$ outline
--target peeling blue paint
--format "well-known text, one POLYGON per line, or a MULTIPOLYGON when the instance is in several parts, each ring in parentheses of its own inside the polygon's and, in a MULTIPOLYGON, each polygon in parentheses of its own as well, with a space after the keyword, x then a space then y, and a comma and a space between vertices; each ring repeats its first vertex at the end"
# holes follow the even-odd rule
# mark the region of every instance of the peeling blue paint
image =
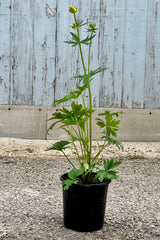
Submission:
MULTIPOLYGON (((71 3, 78 8, 79 13, 78 18, 82 18, 95 23, 98 28, 97 36, 93 43, 91 55, 91 69, 97 68, 98 65, 109 68, 105 73, 101 73, 93 82, 92 86, 94 107, 156 108, 160 108, 160 0, 136 0, 132 1, 120 0, 115 1, 111 0, 85 0, 82 5, 81 1, 48 0, 47 2, 40 0, 28 0, 24 1, 18 0, 0 0, 1 11, 0 14, 0 46, 4 46, 0 49, 0 104, 33 105, 52 105, 54 99, 58 99, 76 87, 77 81, 69 81, 73 74, 81 73, 82 69, 78 49, 74 49, 67 46, 64 41, 69 39, 70 26, 73 20, 71 15, 67 12, 71 3)), ((84 54, 87 58, 87 49, 84 49, 84 54)))

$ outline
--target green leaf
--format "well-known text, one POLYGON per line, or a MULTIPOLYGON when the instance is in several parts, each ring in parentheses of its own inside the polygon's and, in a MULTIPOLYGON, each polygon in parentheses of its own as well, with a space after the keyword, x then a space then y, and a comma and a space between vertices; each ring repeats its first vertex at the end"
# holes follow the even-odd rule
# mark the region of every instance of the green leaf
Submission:
POLYGON ((113 162, 114 161, 113 158, 111 159, 107 159, 107 163, 105 159, 104 161, 104 167, 105 171, 107 171, 112 168, 113 162))
POLYGON ((72 24, 74 25, 70 26, 74 29, 81 27, 87 24, 88 23, 83 23, 83 21, 78 22, 72 24))
POLYGON ((77 184, 78 182, 78 180, 74 180, 69 179, 65 180, 61 183, 64 185, 64 190, 68 190, 71 185, 73 184, 77 184))
MULTIPOLYGON (((84 107, 80 104, 76 104, 75 102, 72 102, 71 106, 72 108, 73 109, 69 110, 63 107, 64 108, 59 109, 55 112, 52 114, 52 118, 48 119, 51 120, 57 120, 56 122, 52 123, 52 124, 49 129, 49 130, 53 128, 56 124, 61 122, 63 124, 59 127, 62 128, 68 126, 78 125, 80 127, 84 130, 85 126, 85 123, 88 119, 90 115, 90 111, 89 107, 84 107)), ((94 112, 93 110, 92 112, 94 112)))
POLYGON ((46 149, 45 151, 53 150, 62 151, 66 149, 67 148, 69 147, 65 147, 71 143, 72 142, 66 141, 60 141, 58 142, 57 142, 51 146, 51 147, 46 149))
POLYGON ((117 171, 108 171, 108 173, 113 174, 115 174, 113 175, 120 173, 117 171))
POLYGON ((68 174, 69 179, 64 180, 62 183, 64 186, 64 190, 68 190, 70 186, 74 183, 75 184, 76 184, 80 181, 76 178, 81 175, 82 175, 83 171, 82 169, 72 169, 68 174))
POLYGON ((103 180, 107 178, 107 172, 104 171, 106 170, 101 170, 97 172, 97 174, 96 178, 98 178, 101 183, 103 180))
POLYGON ((73 47, 79 44, 79 39, 76 34, 75 34, 71 32, 70 33, 72 36, 72 40, 66 41, 65 42, 65 43, 73 45, 71 46, 73 47))
MULTIPOLYGON (((90 41, 95 37, 95 35, 91 36, 88 36, 84 39, 80 41, 77 35, 71 32, 70 33, 72 36, 72 40, 66 41, 65 42, 65 43, 73 45, 71 46, 73 47, 77 45, 79 45, 79 43, 87 45, 89 45, 90 41)), ((74 29, 76 25, 73 25, 73 27, 74 29)))
POLYGON ((65 128, 61 128, 66 131, 73 141, 80 141, 80 139, 76 137, 72 134, 71 133, 68 129, 65 128))
POLYGON ((102 182, 106 180, 116 179, 119 177, 115 174, 119 172, 112 171, 108 171, 108 172, 104 170, 101 170, 97 172, 97 174, 96 178, 98 178, 100 182, 102 182))
POLYGON ((71 180, 75 180, 78 176, 82 175, 83 171, 82 169, 72 169, 68 174, 68 176, 71 180))
POLYGON ((122 162, 121 161, 117 161, 112 164, 112 169, 119 166, 122 162))
POLYGON ((106 178, 110 180, 113 179, 117 179, 118 177, 118 176, 112 173, 108 172, 107 175, 107 177, 106 178))
POLYGON ((91 76, 93 76, 108 69, 109 68, 104 68, 98 67, 97 69, 93 70, 90 71, 91 76))
POLYGON ((70 93, 65 96, 61 99, 57 100, 55 100, 54 104, 57 104, 55 105, 63 103, 64 102, 68 101, 72 99, 78 99, 78 98, 80 94, 80 92, 74 91, 75 92, 71 91, 70 93))
POLYGON ((109 170, 112 169, 120 165, 122 163, 117 161, 115 161, 115 163, 113 158, 111 159, 103 160, 104 168, 104 170, 99 170, 97 173, 96 179, 97 177, 101 182, 106 180, 108 179, 112 180, 110 179, 116 179, 119 177, 115 174, 119 173, 116 171, 109 170))
POLYGON ((87 82, 91 82, 93 80, 92 77, 97 74, 101 72, 106 70, 108 68, 100 68, 100 67, 94 70, 92 70, 88 73, 90 74, 79 75, 73 76, 72 79, 76 79, 74 78, 78 79, 76 78, 80 79, 80 83, 82 81, 85 86, 89 83, 87 82))
POLYGON ((96 36, 94 35, 92 36, 88 37, 90 36, 88 36, 84 39, 79 42, 82 44, 89 45, 90 41, 91 40, 96 36))
POLYGON ((95 24, 90 24, 88 30, 86 31, 90 32, 95 33, 97 29, 95 26, 95 24))
POLYGON ((108 166, 108 159, 106 163, 106 160, 103 160, 103 165, 105 170, 107 171, 109 169, 108 166))
POLYGON ((103 113, 97 114, 100 116, 105 116, 105 121, 104 121, 99 118, 95 119, 97 120, 97 125, 101 127, 99 128, 105 129, 102 132, 102 134, 104 134, 103 138, 105 138, 107 140, 111 135, 115 137, 117 136, 118 126, 120 122, 120 120, 117 120, 112 117, 116 116, 117 117, 119 113, 120 112, 110 113, 110 111, 106 111, 103 113))
POLYGON ((101 128, 104 128, 105 126, 105 124, 103 120, 99 118, 96 118, 97 122, 96 124, 101 128))
POLYGON ((85 85, 81 86, 79 85, 77 86, 78 90, 74 91, 72 91, 61 99, 57 100, 55 100, 54 105, 60 104, 70 100, 73 99, 74 99, 78 100, 79 96, 84 92, 87 87, 86 83, 85 85))
MULTIPOLYGON (((118 149, 122 149, 123 151, 123 146, 121 142, 112 138, 107 136, 101 136, 103 137, 101 138, 107 140, 109 145, 112 145, 110 144, 115 145, 118 147, 118 149)), ((104 132, 105 134, 106 135, 105 130, 101 133, 103 134, 104 132)))
MULTIPOLYGON (((47 133, 48 132, 53 129, 53 127, 58 123, 62 121, 60 120, 58 121, 57 121, 51 124, 51 126, 47 129, 47 133)), ((48 121, 53 119, 55 118, 51 118, 49 119, 48 120, 48 121)))
POLYGON ((79 41, 77 35, 71 32, 69 33, 72 35, 72 39, 78 42, 79 41))
POLYGON ((114 114, 117 118, 119 115, 119 114, 123 114, 123 112, 116 112, 110 113, 110 111, 105 111, 104 113, 100 113, 97 115, 102 116, 107 116, 108 114, 114 116, 114 114))
POLYGON ((78 46, 78 43, 74 41, 70 41, 72 40, 68 41, 63 41, 68 44, 72 44, 72 47, 76 46, 77 44, 78 46))
POLYGON ((48 122, 50 120, 58 120, 54 122, 53 122, 49 128, 48 127, 48 131, 51 130, 52 130, 53 127, 58 123, 63 123, 64 119, 65 121, 66 116, 68 116, 70 112, 69 113, 69 109, 68 111, 67 109, 63 107, 61 110, 60 108, 55 111, 52 115, 52 116, 49 120, 48 118, 48 122))
POLYGON ((113 158, 111 159, 107 159, 107 161, 105 160, 103 160, 104 166, 105 171, 107 171, 114 168, 119 166, 122 162, 120 161, 115 161, 115 163, 113 158))

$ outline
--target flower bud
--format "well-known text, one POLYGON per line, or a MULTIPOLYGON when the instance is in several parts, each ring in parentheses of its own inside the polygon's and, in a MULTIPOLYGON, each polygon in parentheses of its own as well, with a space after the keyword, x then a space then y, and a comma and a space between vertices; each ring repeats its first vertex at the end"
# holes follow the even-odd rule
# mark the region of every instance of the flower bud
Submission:
POLYGON ((76 13, 77 12, 77 8, 73 6, 69 8, 69 12, 72 13, 76 13))
POLYGON ((95 24, 90 24, 89 27, 91 28, 95 28, 95 24))

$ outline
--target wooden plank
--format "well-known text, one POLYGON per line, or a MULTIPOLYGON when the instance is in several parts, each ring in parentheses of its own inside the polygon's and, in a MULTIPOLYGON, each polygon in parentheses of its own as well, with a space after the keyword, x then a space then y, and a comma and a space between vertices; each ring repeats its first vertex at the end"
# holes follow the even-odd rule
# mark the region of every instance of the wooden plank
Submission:
POLYGON ((144 92, 145 72, 145 65, 146 45, 146 32, 147 26, 146 28, 147 18, 147 2, 148 1, 144 0, 142 1, 138 1, 137 4, 137 11, 135 21, 135 42, 136 40, 135 49, 135 53, 134 72, 133 91, 132 89, 133 93, 132 108, 143 108, 144 106, 144 92))
MULTIPOLYGON (((57 43, 56 41, 57 46, 56 68, 56 87, 55 98, 58 99, 62 97, 66 94, 75 89, 78 82, 78 80, 69 80, 74 75, 83 74, 83 70, 80 56, 78 47, 74 48, 63 43, 65 40, 69 40, 70 36, 69 32, 73 30, 69 27, 74 22, 73 15, 68 12, 69 7, 73 5, 72 4, 76 6, 78 10, 77 17, 78 21, 82 20, 86 23, 87 19, 91 22, 96 23, 99 29, 99 11, 100 7, 99 2, 91 0, 93 1, 86 1, 82 2, 72 1, 65 2, 58 1, 57 12, 58 19, 57 20, 57 43), (61 50, 63 47, 63 57, 61 50)), ((99 49, 97 47, 99 40, 98 36, 100 31, 98 30, 97 37, 93 40, 93 44, 91 50, 91 70, 98 68, 100 63, 98 53, 99 49)), ((99 89, 100 75, 97 75, 93 81, 91 85, 93 97, 92 99, 94 108, 99 106, 99 89)), ((85 64, 87 67, 88 59, 88 46, 82 46, 82 48, 85 64)), ((84 33, 86 27, 84 27, 83 30, 80 30, 81 37, 82 39, 87 36, 84 33)), ((84 94, 84 98, 88 105, 88 93, 87 90, 84 94)), ((66 106, 70 106, 70 101, 63 104, 66 106)))
MULTIPOLYGON (((100 47, 100 42, 101 34, 100 36, 102 25, 100 19, 100 13, 99 15, 100 7, 100 2, 95 0, 93 1, 91 1, 90 4, 86 9, 86 15, 90 21, 91 23, 95 24, 97 29, 96 33, 96 37, 93 39, 91 49, 91 70, 94 70, 99 67, 108 67, 103 65, 100 61, 99 51, 100 47), (90 11, 87 10, 90 9, 90 11), (88 16, 87 14, 88 11, 88 16)), ((91 86, 91 90, 93 95, 92 100, 93 107, 95 107, 96 108, 100 106, 100 80, 103 76, 103 73, 98 73, 100 74, 95 75, 94 79, 92 82, 91 86)))
POLYGON ((121 106, 122 98, 122 81, 123 57, 123 53, 124 33, 124 26, 125 6, 125 2, 124 0, 118 1, 120 0, 116 1, 115 2, 115 3, 113 11, 113 28, 114 38, 112 43, 111 43, 113 46, 112 55, 113 53, 112 71, 110 72, 111 76, 111 80, 110 80, 112 84, 112 92, 109 92, 108 95, 112 95, 110 97, 110 106, 119 107, 121 106))
POLYGON ((160 25, 159 27, 160 19, 160 1, 155 1, 149 0, 148 3, 148 8, 147 29, 147 42, 146 51, 145 78, 145 108, 160 108, 160 25))
POLYGON ((113 56, 114 46, 113 44, 114 40, 114 8, 115 2, 110 0, 108 1, 101 1, 100 4, 100 22, 101 30, 100 28, 99 48, 100 64, 105 67, 110 68, 103 74, 104 73, 101 74, 100 83, 100 107, 111 107, 113 102, 114 94, 113 72, 113 68, 114 54, 113 56))
MULTIPOLYGON (((88 19, 96 24, 98 28, 97 35, 93 42, 91 53, 91 69, 93 70, 99 66, 110 68, 106 71, 96 76, 92 83, 93 103, 93 107, 116 107, 139 108, 159 108, 160 104, 160 56, 159 52, 160 46, 160 0, 138 0, 134 1, 118 0, 100 0, 80 1, 48 0, 47 2, 43 0, 28 0, 24 1, 16 0, 8 0, 4 1, 0 0, 0 75, 0 104, 37 105, 51 105, 54 99, 58 99, 62 97, 70 91, 75 90, 78 80, 69 80, 72 76, 83 72, 80 56, 78 48, 73 48, 63 42, 69 39, 70 26, 73 22, 73 15, 68 12, 69 6, 74 5, 78 8, 77 19, 86 21, 88 19)), ((88 47, 83 48, 85 58, 87 59, 88 47)), ((84 97, 88 102, 88 92, 86 91, 84 97)), ((64 104, 69 106, 70 102, 64 104)))
MULTIPOLYGON (((82 5, 81 1, 78 7, 78 11, 77 18, 79 18, 79 20, 83 20, 84 22, 88 22, 88 25, 85 26, 81 32, 81 39, 85 38, 87 35, 87 29, 90 23, 92 24, 96 24, 97 29, 95 38, 92 40, 91 53, 90 66, 90 70, 94 70, 101 66, 101 64, 99 64, 98 56, 98 52, 99 50, 97 46, 98 46, 99 36, 100 27, 99 22, 99 12, 100 6, 99 1, 93 0, 91 1, 84 1, 82 5)), ((94 76, 94 77, 91 84, 92 98, 92 103, 94 107, 99 107, 99 90, 100 74, 98 74, 94 76)), ((88 72, 88 46, 82 45, 82 48, 86 66, 88 72)), ((88 92, 87 89, 84 95, 84 98, 88 106, 89 104, 89 99, 88 92)), ((79 57, 80 69, 80 70, 83 75, 83 71, 82 67, 81 60, 79 57)))
MULTIPOLYGON (((106 13, 105 22, 104 21, 103 26, 104 32, 100 35, 105 36, 101 38, 102 43, 102 47, 100 48, 101 60, 102 62, 106 61, 106 64, 109 69, 101 76, 100 97, 101 101, 100 102, 100 107, 120 107, 121 103, 122 93, 121 88, 122 90, 122 71, 123 49, 123 44, 124 18, 124 14, 125 8, 124 1, 109 1, 106 9, 106 13)), ((101 22, 104 18, 102 15, 100 20, 101 22)))
POLYGON ((122 107, 135 108, 143 108, 144 84, 144 74, 145 70, 144 66, 145 60, 145 54, 146 32, 145 34, 146 28, 146 15, 147 9, 146 11, 147 6, 145 0, 141 1, 126 1, 125 11, 126 11, 125 15, 124 24, 124 45, 123 70, 122 103, 122 107))
POLYGON ((33 50, 33 20, 32 20, 34 5, 34 1, 26 0, 27 1, 12 0, 11 3, 11 57, 12 55, 11 62, 11 104, 29 105, 33 104, 33 95, 32 82, 33 50))
MULTIPOLYGON (((107 65, 104 59, 107 56, 100 56, 100 51, 104 49, 100 41, 103 37, 103 29, 105 25, 104 22, 101 21, 104 14, 106 14, 106 4, 102 5, 103 1, 98 2, 94 0, 89 2, 87 1, 83 2, 83 5, 81 2, 73 1, 72 2, 78 9, 77 19, 86 21, 88 18, 92 23, 92 21, 96 23, 98 28, 98 33, 96 37, 93 41, 93 44, 91 52, 91 69, 93 70, 99 66, 103 67, 107 65), (102 16, 100 15, 100 11, 102 12, 102 16)), ((56 99, 61 97, 70 91, 75 89, 77 82, 76 80, 70 82, 70 77, 78 73, 83 73, 83 71, 79 51, 79 49, 72 48, 64 44, 63 52, 65 58, 62 58, 60 52, 57 50, 58 55, 57 58, 57 64, 58 68, 57 71, 56 92, 56 96, 55 94, 56 99), (68 60, 70 60, 70 64, 68 64, 68 60)), ((56 49, 60 49, 62 45, 62 41, 65 41, 65 36, 70 37, 68 33, 70 30, 68 26, 72 24, 73 20, 73 16, 68 13, 69 6, 71 6, 70 2, 66 3, 62 6, 61 1, 58 1, 59 6, 57 9, 59 18, 57 22, 57 47, 56 49), (59 29, 63 28, 63 32, 59 29)), ((91 85, 92 89, 93 99, 92 97, 94 107, 99 107, 100 103, 99 102, 101 92, 99 90, 100 79, 103 78, 103 74, 97 75, 91 85)), ((88 51, 88 47, 83 46, 83 52, 86 66, 87 65, 88 51)), ((88 101, 88 91, 84 95, 85 100, 88 101)), ((81 30, 82 38, 85 36, 81 30)), ((64 104, 69 106, 69 102, 64 104)), ((111 6, 113 1, 110 1, 111 6)))
MULTIPOLYGON (((57 4, 57 13, 56 18, 57 16, 56 35, 56 58, 55 65, 56 69, 55 88, 55 99, 59 99, 70 92, 70 91, 75 90, 77 82, 76 80, 70 80, 72 76, 79 72, 80 66, 81 68, 79 61, 79 53, 77 47, 76 49, 69 46, 65 43, 63 42, 70 39, 70 37, 69 33, 71 30, 69 26, 71 26, 73 22, 73 15, 68 12, 69 7, 73 5, 71 3, 70 1, 63 1, 62 5, 62 1, 58 1, 57 4)), ((64 104, 65 106, 70 105, 70 101, 64 104)), ((75 4, 76 5, 78 9, 79 4, 75 4)), ((74 6, 74 1, 73 0, 73 4, 74 6)))
POLYGON ((7 1, 0 0, 0 104, 8 104, 9 100, 10 78, 10 0, 5 0, 7 1))
POLYGON ((33 39, 33 50, 34 54, 33 58, 33 71, 32 75, 33 81, 33 105, 51 105, 54 99, 54 90, 55 68, 55 47, 56 25, 56 1, 49 0, 46 5, 46 1, 35 1, 34 8, 34 14, 33 18, 34 27, 33 32, 34 30, 33 39))

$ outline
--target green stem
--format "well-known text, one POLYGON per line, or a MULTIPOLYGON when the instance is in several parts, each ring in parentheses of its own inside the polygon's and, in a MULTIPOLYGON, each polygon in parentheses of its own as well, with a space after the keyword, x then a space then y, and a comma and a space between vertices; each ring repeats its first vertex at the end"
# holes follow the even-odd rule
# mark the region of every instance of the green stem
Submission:
POLYGON ((91 157, 92 147, 92 98, 90 85, 88 82, 88 86, 89 98, 90 111, 89 124, 89 128, 90 142, 90 152, 89 150, 90 154, 90 158, 89 161, 91 161, 91 157))
MULTIPOLYGON (((72 137, 71 135, 70 138, 72 142, 72 147, 73 145, 77 155, 77 159, 73 151, 73 148, 71 148, 72 154, 73 157, 79 166, 81 166, 81 162, 77 147, 76 146, 72 137)), ((76 134, 78 138, 79 138, 79 137, 75 129, 76 128, 72 128, 72 126, 70 130, 72 132, 73 129, 76 134)))
MULTIPOLYGON (((84 72, 84 74, 86 74, 86 70, 85 66, 84 61, 82 50, 80 40, 80 36, 78 26, 77 29, 77 35, 79 42, 79 47, 81 59, 84 72)), ((84 106, 86 106, 83 95, 82 96, 82 92, 81 95, 84 106)), ((74 16, 75 24, 77 24, 76 16, 74 12, 74 16)))
MULTIPOLYGON (((89 100, 90 112, 89 127, 90 143, 90 152, 89 150, 90 154, 90 157, 89 162, 91 161, 92 149, 92 97, 90 83, 88 80, 88 84, 89 100)), ((88 55, 88 75, 90 71, 90 61, 91 45, 91 39, 90 41, 88 55)), ((91 36, 92 38, 92 34, 91 32, 91 36)))
POLYGON ((70 160, 63 150, 62 151, 62 152, 67 159, 70 164, 71 164, 74 169, 76 169, 76 168, 72 162, 70 160))
MULTIPOLYGON (((85 66, 84 61, 82 50, 80 40, 80 36, 78 26, 77 28, 77 35, 79 42, 79 47, 81 58, 83 68, 84 72, 84 74, 86 74, 86 70, 85 66)), ((74 12, 74 18, 76 25, 77 23, 76 16, 74 12)))
POLYGON ((71 138, 72 143, 71 147, 71 151, 72 155, 78 166, 80 166, 81 165, 80 160, 81 159, 77 159, 76 156, 73 151, 74 144, 71 138))
POLYGON ((84 155, 85 155, 84 145, 83 138, 84 140, 83 135, 83 133, 80 128, 79 126, 78 128, 79 138, 80 140, 79 141, 81 149, 82 155, 82 160, 84 155))
MULTIPOLYGON (((83 140, 84 139, 83 134, 79 126, 78 127, 78 133, 74 127, 73 129, 74 131, 79 140, 81 150, 82 156, 82 160, 83 158, 83 156, 86 156, 85 144, 83 140)), ((79 160, 78 158, 80 165, 82 165, 82 161, 81 162, 80 157, 78 153, 77 154, 79 156, 79 160)), ((76 146, 73 142, 73 146, 74 144, 76 149, 76 146)), ((78 152, 78 148, 77 151, 78 152)))
POLYGON ((108 144, 109 143, 105 144, 105 142, 102 147, 98 152, 94 158, 92 160, 93 164, 99 156, 106 147, 108 144))
MULTIPOLYGON (((86 74, 86 69, 85 67, 83 55, 81 46, 80 37, 79 30, 77 26, 77 35, 79 42, 79 49, 82 63, 84 74, 86 74)), ((90 119, 90 140, 92 136, 91 130, 92 132, 91 128, 92 124, 91 125, 92 119, 90 119)), ((91 158, 91 139, 90 141, 90 151, 89 162, 91 158)), ((77 23, 76 16, 74 12, 74 18, 76 25, 77 23)), ((89 89, 89 98, 91 98, 91 93, 91 92, 89 89)), ((85 102, 83 97, 81 94, 84 105, 85 107, 85 102)), ((91 107, 92 100, 93 99, 90 99, 90 105, 91 107)), ((89 83, 88 84, 89 88, 90 88, 89 83)), ((90 44, 91 46, 91 43, 90 44)), ((90 115, 91 117, 91 114, 90 115)), ((87 127, 88 129, 88 126, 87 127)))
MULTIPOLYGON (((90 41, 88 55, 88 75, 90 71, 90 59, 91 45, 91 39, 90 41)), ((93 34, 94 33, 91 33, 91 38, 93 34)))
POLYGON ((72 143, 76 152, 78 159, 80 166, 81 164, 80 157, 78 151, 78 150, 74 142, 74 140, 72 143))
MULTIPOLYGON (((99 139, 101 135, 101 134, 105 128, 103 128, 99 133, 97 139, 97 143, 99 151, 100 150, 99 139)), ((106 141, 105 140, 105 142, 106 142, 106 141)))

